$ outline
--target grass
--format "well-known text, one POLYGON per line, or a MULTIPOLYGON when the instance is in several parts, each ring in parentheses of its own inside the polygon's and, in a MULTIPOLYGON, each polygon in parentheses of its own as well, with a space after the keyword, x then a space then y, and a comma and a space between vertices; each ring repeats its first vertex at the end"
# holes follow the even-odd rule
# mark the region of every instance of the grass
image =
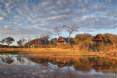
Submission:
MULTIPOLYGON (((82 56, 90 56, 88 57, 93 56, 95 56, 106 57, 110 55, 106 53, 110 53, 108 52, 93 52, 83 51, 76 49, 71 48, 67 49, 57 48, 0 48, 0 54, 26 54, 24 55, 28 54, 26 55, 31 54, 29 55, 34 54, 38 56, 44 57, 48 56, 46 57, 60 57, 64 58, 65 57, 69 57, 69 59, 72 58, 78 58, 79 55, 79 57, 82 56)), ((113 57, 115 56, 110 56, 113 57)))

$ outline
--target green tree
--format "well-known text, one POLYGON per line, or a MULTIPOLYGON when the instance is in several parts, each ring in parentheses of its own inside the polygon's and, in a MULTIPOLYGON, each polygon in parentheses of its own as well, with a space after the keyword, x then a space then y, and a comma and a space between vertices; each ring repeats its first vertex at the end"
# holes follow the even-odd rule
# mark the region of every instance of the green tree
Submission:
POLYGON ((2 41, 2 43, 6 43, 8 46, 14 42, 15 40, 15 39, 11 37, 6 37, 8 38, 4 38, 2 41))

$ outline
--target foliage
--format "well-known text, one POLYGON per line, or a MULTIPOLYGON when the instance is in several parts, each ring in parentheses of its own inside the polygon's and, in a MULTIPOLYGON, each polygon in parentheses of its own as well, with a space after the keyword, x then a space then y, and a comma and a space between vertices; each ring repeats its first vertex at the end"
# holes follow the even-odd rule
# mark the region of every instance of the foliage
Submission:
POLYGON ((27 40, 24 39, 20 39, 22 40, 17 41, 17 43, 19 46, 23 46, 25 41, 27 40))
POLYGON ((14 42, 15 41, 14 38, 10 37, 6 37, 8 38, 4 38, 2 41, 2 43, 6 43, 8 46, 14 42))
POLYGON ((91 45, 92 43, 93 45, 92 36, 89 34, 79 34, 75 36, 74 40, 75 44, 79 45, 80 49, 81 48, 89 49, 89 48, 91 45))
MULTIPOLYGON (((117 48, 117 35, 107 33, 105 34, 98 34, 94 36, 90 34, 84 33, 86 34, 77 34, 76 36, 71 38, 72 37, 61 37, 64 39, 62 44, 58 46, 60 46, 62 49, 63 47, 68 48, 66 47, 71 48, 69 47, 74 48, 72 47, 78 48, 82 50, 93 51, 106 51, 104 52, 115 49, 117 48), (70 46, 71 44, 73 46, 70 46), (69 44, 70 42, 70 45, 69 44)), ((58 38, 47 39, 50 37, 46 36, 44 37, 38 38, 30 41, 25 44, 24 43, 25 41, 26 40, 22 39, 18 41, 17 42, 18 45, 24 47, 28 46, 29 47, 34 47, 32 46, 37 47, 57 47, 57 45, 59 41, 57 41, 58 38)), ((11 44, 15 41, 14 38, 10 37, 7 37, 0 41, 1 43, 1 47, 3 43, 5 43, 9 46, 11 44)), ((73 33, 75 31, 74 29, 73 33)))
MULTIPOLYGON (((70 44, 71 43, 73 48, 74 44, 76 47, 76 44, 78 48, 79 47, 81 49, 91 51, 106 51, 111 50, 115 48, 117 48, 117 35, 107 33, 105 34, 98 34, 94 36, 93 36, 90 34, 86 34, 88 33, 84 34, 77 34, 74 38, 70 38, 70 40, 71 40, 70 44)), ((57 44, 57 40, 58 39, 54 38, 50 40, 50 45, 56 45, 57 44)), ((69 38, 67 38, 63 37, 65 41, 65 43, 68 43, 68 44, 67 44, 65 45, 70 45, 69 44, 69 40, 68 41, 69 38)), ((61 47, 66 46, 64 45, 62 46, 62 43, 61 46, 61 47)))

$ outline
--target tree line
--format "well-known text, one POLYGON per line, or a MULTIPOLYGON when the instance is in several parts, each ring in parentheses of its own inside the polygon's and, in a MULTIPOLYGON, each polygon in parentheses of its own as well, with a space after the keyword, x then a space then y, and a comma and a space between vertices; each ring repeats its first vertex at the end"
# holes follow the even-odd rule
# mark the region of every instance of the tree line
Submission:
MULTIPOLYGON (((69 46, 69 48, 78 48, 83 50, 84 48, 84 50, 93 51, 109 50, 116 49, 117 47, 117 35, 107 33, 105 34, 98 34, 94 36, 90 34, 78 34, 74 37, 62 37, 62 38, 64 41, 62 45, 60 41, 60 45, 61 45, 60 47, 62 48, 66 46, 69 46)), ((57 43, 59 43, 57 40, 57 38, 48 39, 50 38, 48 37, 47 36, 45 40, 45 37, 41 38, 40 38, 42 43, 38 45, 46 45, 46 47, 50 47, 49 46, 53 47, 57 47, 57 43)), ((15 43, 15 39, 12 37, 9 37, 5 38, 0 41, 2 45, 3 44, 7 44, 5 45, 10 46, 14 41, 15 43)), ((22 39, 17 41, 18 47, 24 47, 26 46, 24 45, 28 43, 32 41, 25 42, 27 41, 26 39, 22 39)))
POLYGON ((14 41, 16 40, 12 37, 9 37, 5 38, 0 41, 1 44, 0 44, 2 47, 5 43, 7 46, 7 47, 11 45, 13 42, 17 42, 18 46, 15 47, 43 47, 41 46, 46 47, 58 47, 58 43, 60 47, 63 48, 78 48, 83 50, 94 51, 109 50, 116 49, 117 47, 117 35, 108 33, 102 34, 98 34, 94 36, 95 35, 87 34, 88 33, 82 34, 77 34, 73 37, 71 36, 75 33, 73 32, 78 32, 79 28, 79 26, 73 25, 64 25, 62 26, 55 26, 52 28, 52 32, 51 33, 49 32, 45 32, 46 34, 41 37, 38 38, 30 41, 28 41, 25 39, 21 39, 17 41, 14 41), (66 34, 67 36, 66 37, 62 35, 62 32, 66 32, 68 34, 66 34), (57 37, 50 39, 48 38, 51 36, 54 35, 57 37))

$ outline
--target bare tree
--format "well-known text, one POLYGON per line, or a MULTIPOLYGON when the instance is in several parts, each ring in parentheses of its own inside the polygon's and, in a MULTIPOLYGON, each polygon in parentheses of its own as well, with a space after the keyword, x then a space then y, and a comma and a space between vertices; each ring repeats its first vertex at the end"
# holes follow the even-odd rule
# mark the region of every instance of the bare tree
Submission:
POLYGON ((64 26, 64 27, 68 34, 68 42, 72 47, 71 40, 71 36, 74 32, 78 31, 79 27, 75 25, 67 25, 69 26, 65 25, 64 26))
POLYGON ((54 29, 54 31, 58 38, 59 37, 60 37, 61 32, 63 28, 62 26, 55 26, 54 29))

